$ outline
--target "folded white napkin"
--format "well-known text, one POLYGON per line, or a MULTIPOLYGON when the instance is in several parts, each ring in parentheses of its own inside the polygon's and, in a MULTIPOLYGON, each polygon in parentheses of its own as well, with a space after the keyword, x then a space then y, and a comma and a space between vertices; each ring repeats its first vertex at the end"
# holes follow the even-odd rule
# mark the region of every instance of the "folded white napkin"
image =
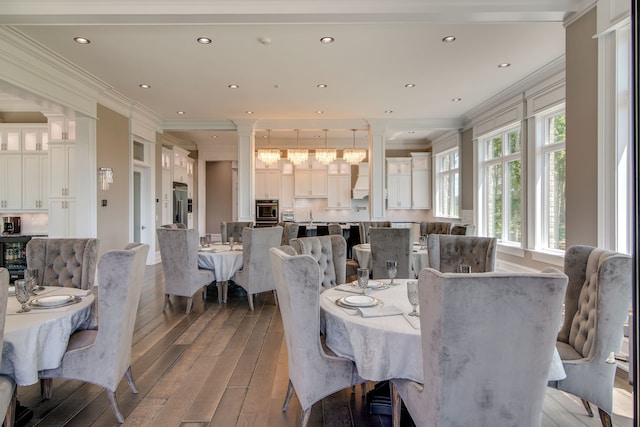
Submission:
POLYGON ((86 290, 78 289, 74 292, 75 296, 84 297, 85 297, 91 294, 93 292, 90 290, 86 290))
POLYGON ((361 289, 357 287, 353 286, 349 284, 342 284, 335 286, 334 289, 347 292, 361 294, 363 293, 361 289))
POLYGON ((414 316, 410 316, 406 313, 403 313, 403 316, 414 329, 420 329, 420 321, 419 317, 414 316))
POLYGON ((393 305, 380 305, 372 307, 362 307, 358 308, 358 312, 360 313, 362 317, 375 317, 388 316, 399 315, 403 314, 402 310, 393 305))

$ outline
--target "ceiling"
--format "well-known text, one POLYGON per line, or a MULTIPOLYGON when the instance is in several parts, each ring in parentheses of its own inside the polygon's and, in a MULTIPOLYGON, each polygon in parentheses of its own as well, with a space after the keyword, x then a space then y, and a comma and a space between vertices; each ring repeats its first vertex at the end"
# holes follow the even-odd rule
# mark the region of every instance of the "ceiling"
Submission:
MULTIPOLYGON (((11 25, 24 35, 112 87, 119 94, 160 116, 163 128, 182 140, 187 148, 204 147, 229 139, 237 141, 236 123, 255 120, 258 147, 267 142, 265 129, 271 129, 271 144, 323 146, 325 128, 329 146, 340 148, 352 146, 355 128, 357 145, 366 144, 366 129, 371 122, 383 123, 389 143, 422 143, 440 132, 461 127, 468 114, 488 100, 504 92, 528 76, 563 57, 565 45, 563 19, 580 9, 580 0, 393 0, 279 0, 194 0, 177 2, 166 0, 71 0, 64 2, 49 0, 3 0, 0 4, 0 25, 11 25), (87 45, 74 42, 77 35, 91 40, 87 45), (197 37, 211 37, 211 44, 198 44, 197 37), (334 38, 334 43, 324 44, 319 40, 326 35, 334 38), (444 44, 443 37, 453 35, 456 41, 444 44), (501 63, 510 63, 508 68, 498 68, 501 63)), ((0 112, 4 108, 28 108, 28 103, 0 93, 0 112)))

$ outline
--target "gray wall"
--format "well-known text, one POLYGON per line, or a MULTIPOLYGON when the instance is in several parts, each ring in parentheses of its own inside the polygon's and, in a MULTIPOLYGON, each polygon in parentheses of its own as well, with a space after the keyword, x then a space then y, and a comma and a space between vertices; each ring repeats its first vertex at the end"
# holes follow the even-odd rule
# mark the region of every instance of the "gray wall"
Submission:
POLYGON ((232 162, 228 161, 211 161, 206 163, 206 234, 220 234, 220 223, 223 221, 232 221, 232 162))
POLYGON ((473 210, 474 194, 475 190, 473 184, 474 170, 473 147, 473 129, 469 129, 461 133, 460 167, 461 181, 461 199, 460 210, 473 210))

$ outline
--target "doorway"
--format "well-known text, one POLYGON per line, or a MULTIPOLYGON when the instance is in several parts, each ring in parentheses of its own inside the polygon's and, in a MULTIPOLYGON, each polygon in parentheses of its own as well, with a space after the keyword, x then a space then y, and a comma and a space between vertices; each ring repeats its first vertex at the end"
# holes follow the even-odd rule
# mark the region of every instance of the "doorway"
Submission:
POLYGON ((149 255, 147 262, 148 264, 152 263, 154 250, 151 250, 155 247, 151 231, 153 230, 151 214, 149 168, 144 166, 134 166, 132 186, 133 184, 132 221, 131 240, 139 243, 148 244, 150 248, 149 255))

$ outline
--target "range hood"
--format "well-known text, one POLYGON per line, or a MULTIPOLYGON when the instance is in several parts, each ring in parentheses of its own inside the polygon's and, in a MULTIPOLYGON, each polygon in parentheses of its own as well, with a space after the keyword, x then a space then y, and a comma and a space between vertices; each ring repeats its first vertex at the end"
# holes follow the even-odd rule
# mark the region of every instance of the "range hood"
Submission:
POLYGON ((352 192, 352 199, 363 199, 368 197, 369 193, 369 170, 368 163, 365 162, 358 165, 358 175, 354 186, 352 192))

